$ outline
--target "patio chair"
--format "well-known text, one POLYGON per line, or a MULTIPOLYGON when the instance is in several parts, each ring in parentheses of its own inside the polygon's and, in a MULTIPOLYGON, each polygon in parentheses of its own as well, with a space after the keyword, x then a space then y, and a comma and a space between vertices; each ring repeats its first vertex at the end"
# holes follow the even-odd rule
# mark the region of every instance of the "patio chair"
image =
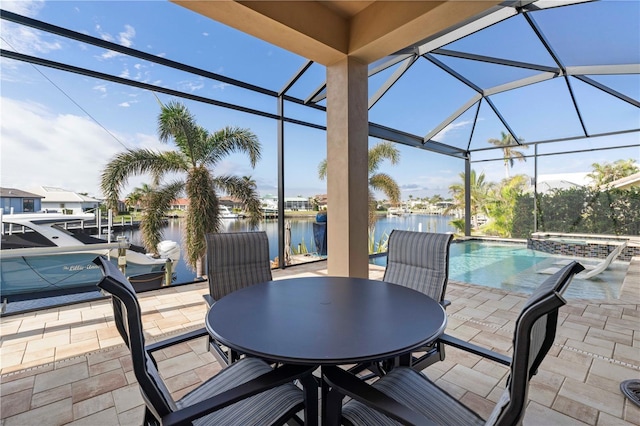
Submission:
MULTIPOLYGON (((203 296, 210 307, 218 300, 230 293, 257 283, 271 281, 272 277, 269 255, 269 246, 267 234, 263 231, 256 232, 214 233, 206 234, 207 254, 207 275, 209 286, 209 294, 203 296)), ((228 365, 239 358, 238 353, 222 346, 210 338, 210 350, 222 365, 228 365)))
POLYGON ((559 308, 567 302, 561 296, 575 274, 584 269, 579 263, 573 262, 545 280, 526 302, 516 321, 513 342, 513 358, 508 357, 453 337, 445 335, 441 338, 442 342, 510 367, 510 374, 504 391, 488 420, 484 420, 473 411, 419 372, 407 367, 397 367, 371 385, 350 373, 337 367, 325 368, 322 373, 330 389, 327 398, 327 424, 367 425, 408 424, 468 425, 518 425, 523 418, 527 400, 529 381, 537 370, 553 343, 556 332, 559 308), (351 398, 346 404, 341 405, 345 395, 351 398))
POLYGON ((151 354, 156 351, 206 335, 204 328, 153 344, 145 346, 145 342, 140 308, 134 289, 114 264, 102 257, 98 257, 94 262, 102 268, 104 276, 97 286, 111 295, 115 325, 131 354, 134 372, 145 404, 144 425, 192 424, 211 425, 284 424, 305 408, 307 402, 311 403, 311 422, 317 419, 317 384, 312 376, 313 367, 285 365, 274 370, 265 362, 256 358, 245 358, 224 369, 216 375, 175 402, 161 378, 155 361, 151 354), (292 383, 299 379, 305 386, 305 392, 292 383))
MULTIPOLYGON (((383 281, 408 287, 421 292, 441 303, 445 307, 451 303, 444 299, 448 279, 449 259, 449 248, 453 238, 452 234, 420 232, 393 230, 389 236, 388 245, 387 264, 383 278, 383 281)), ((418 371, 437 361, 445 360, 444 346, 439 343, 435 343, 418 349, 417 353, 425 352, 420 356, 412 356, 411 365, 418 371)), ((378 364, 377 374, 382 373, 393 365, 388 363, 378 364)))

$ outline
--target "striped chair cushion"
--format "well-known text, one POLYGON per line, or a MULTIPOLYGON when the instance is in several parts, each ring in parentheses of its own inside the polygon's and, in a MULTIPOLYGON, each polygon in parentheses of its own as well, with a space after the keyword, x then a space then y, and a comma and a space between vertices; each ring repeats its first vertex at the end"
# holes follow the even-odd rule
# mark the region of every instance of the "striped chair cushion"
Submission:
MULTIPOLYGON (((197 426, 206 425, 218 425, 233 426, 268 425, 273 423, 303 401, 303 395, 299 388, 292 384, 286 384, 243 400, 223 409, 196 420, 192 423, 197 426)), ((244 358, 234 363, 196 389, 184 396, 177 404, 179 408, 183 408, 237 386, 271 370, 270 366, 263 361, 255 358, 244 358)))
POLYGON ((211 295, 216 301, 232 292, 251 285, 272 280, 269 257, 268 237, 264 231, 258 232, 247 232, 210 234, 206 235, 207 247, 207 273, 209 281, 211 295))
POLYGON ((389 240, 387 265, 383 281, 405 286, 423 292, 439 302, 443 299, 448 276, 449 246, 452 238, 451 234, 428 233, 394 230, 391 234, 389 240))
MULTIPOLYGON (((486 422, 456 399, 438 387, 422 374, 405 367, 397 367, 373 384, 373 386, 394 399, 402 403, 413 410, 421 413, 438 425, 455 425, 459 426, 482 425, 486 422)), ((343 406, 343 417, 355 425, 371 426, 386 425, 398 425, 399 423, 355 400, 351 400, 343 406)))

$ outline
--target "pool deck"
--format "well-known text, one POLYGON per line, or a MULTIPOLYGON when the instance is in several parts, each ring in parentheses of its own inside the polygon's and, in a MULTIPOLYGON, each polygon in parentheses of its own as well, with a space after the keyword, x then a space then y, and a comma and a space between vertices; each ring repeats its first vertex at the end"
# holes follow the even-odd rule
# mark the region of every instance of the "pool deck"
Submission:
MULTIPOLYGON (((0 341, 0 392, 1 398, 0 425, 138 425, 142 422, 143 402, 133 373, 129 354, 115 328, 109 300, 100 300, 5 317, 1 318, 0 341)), ((640 376, 640 257, 634 257, 630 264, 620 298, 615 300, 570 300, 561 310, 556 342, 531 383, 524 425, 640 425, 640 409, 628 401, 619 390, 619 382, 640 376)), ((447 308, 448 320, 447 333, 509 355, 514 321, 527 295, 450 281, 446 297, 453 303, 447 308)), ((445 361, 429 366, 424 373, 486 418, 503 390, 507 369, 449 347, 445 361)), ((168 288, 139 294, 147 340, 151 342, 203 326, 206 306, 201 296, 208 291, 206 282, 168 288)), ((178 398, 221 369, 212 354, 207 351, 205 339, 183 344, 158 353, 157 360, 161 373, 174 397, 178 398)), ((275 280, 298 276, 326 275, 326 262, 273 271, 275 280)), ((372 279, 382 279, 383 269, 372 265, 369 272, 372 279)))

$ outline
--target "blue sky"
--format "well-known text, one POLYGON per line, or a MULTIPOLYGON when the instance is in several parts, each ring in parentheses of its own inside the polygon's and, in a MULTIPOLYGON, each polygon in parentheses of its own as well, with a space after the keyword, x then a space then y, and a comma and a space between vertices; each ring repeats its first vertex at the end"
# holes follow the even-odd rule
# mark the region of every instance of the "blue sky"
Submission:
MULTIPOLYGON (((2 59, 0 185, 25 189, 40 185, 55 186, 99 196, 99 172, 113 155, 127 148, 170 149, 157 140, 156 123, 159 107, 153 92, 18 62, 2 59)), ((118 2, 96 1, 3 1, 1 8, 96 37, 278 91, 307 60, 165 1, 118 2)), ((2 48, 266 111, 276 113, 275 100, 243 89, 2 21, 2 48)), ((540 12, 533 16, 568 66, 603 64, 640 64, 640 1, 611 1, 540 12)), ((423 136, 465 103, 474 93, 428 61, 419 59, 395 86, 370 111, 370 121, 423 136)), ((575 136, 581 129, 561 78, 493 96, 495 103, 525 142, 575 136)), ((276 121, 247 114, 184 100, 203 127, 213 131, 227 125, 250 128, 263 142, 263 158, 252 171, 246 158, 237 154, 226 159, 215 172, 253 176, 262 194, 277 192, 276 121)), ((451 183, 457 182, 465 166, 461 160, 399 145, 401 163, 383 169, 400 183, 404 198, 446 194, 451 183)), ((322 131, 290 124, 285 126, 286 150, 285 191, 287 196, 325 194, 327 185, 317 178, 317 165, 326 155, 326 135, 322 131)), ((449 45, 448 49, 553 66, 549 53, 526 34, 531 31, 521 16, 449 45)), ((640 115, 636 107, 612 98, 577 80, 572 87, 591 134, 640 127, 640 115)), ((640 149, 636 147, 539 158, 539 174, 590 172, 592 163, 631 158, 640 162, 640 149)), ((462 59, 438 57, 485 89, 529 75, 530 71, 474 63, 473 68, 462 59)), ((539 145, 539 154, 640 143, 637 133, 539 145)), ((486 104, 480 108, 471 147, 488 146, 486 139, 499 137, 504 128, 486 104)), ((462 115, 433 139, 463 147, 468 143, 475 108, 462 115)), ((640 79, 637 75, 593 76, 635 100, 640 100, 640 79)), ((482 151, 471 158, 499 160, 474 163, 473 168, 484 172, 490 180, 498 181, 506 175, 499 151, 482 151)), ((315 64, 289 94, 303 98, 324 81, 325 67, 315 64)), ((286 114, 324 125, 324 114, 288 104, 286 114)), ((533 175, 533 158, 510 169, 510 174, 523 173, 533 175)), ((371 94, 394 69, 370 78, 371 94)), ((131 179, 125 193, 150 178, 131 179)), ((167 95, 157 95, 164 103, 173 99, 167 95)), ((532 146, 523 152, 534 154, 532 146)), ((370 146, 380 142, 371 138, 370 146)))

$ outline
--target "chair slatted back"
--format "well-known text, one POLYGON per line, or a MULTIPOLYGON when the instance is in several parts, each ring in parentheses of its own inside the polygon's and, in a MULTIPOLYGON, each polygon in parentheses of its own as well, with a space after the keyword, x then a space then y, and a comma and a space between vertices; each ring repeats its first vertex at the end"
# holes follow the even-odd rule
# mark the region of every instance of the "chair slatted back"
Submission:
POLYGON ((176 406, 160 376, 155 364, 145 349, 145 342, 141 317, 141 311, 134 289, 116 265, 103 257, 98 257, 93 262, 101 267, 104 276, 97 286, 111 295, 114 314, 114 321, 121 336, 131 353, 134 373, 147 406, 158 419, 176 410, 176 406))
POLYGON ((431 297, 437 301, 442 301, 444 297, 448 280, 449 256, 449 248, 453 238, 451 234, 405 231, 393 230, 389 237, 388 246, 387 264, 383 280, 388 282, 405 286, 419 291, 431 297))
POLYGON ((251 285, 272 280, 269 253, 269 244, 266 232, 260 231, 256 232, 216 233, 206 234, 207 254, 207 271, 210 294, 216 301, 232 292, 251 285))
POLYGON ((531 295, 526 302, 516 321, 514 334, 512 362, 509 381, 505 393, 487 422, 486 425, 509 425, 518 424, 524 415, 524 410, 528 397, 529 380, 537 373, 538 368, 554 342, 558 320, 558 309, 566 303, 562 295, 575 274, 583 270, 583 266, 576 262, 572 262, 545 280, 531 295))

